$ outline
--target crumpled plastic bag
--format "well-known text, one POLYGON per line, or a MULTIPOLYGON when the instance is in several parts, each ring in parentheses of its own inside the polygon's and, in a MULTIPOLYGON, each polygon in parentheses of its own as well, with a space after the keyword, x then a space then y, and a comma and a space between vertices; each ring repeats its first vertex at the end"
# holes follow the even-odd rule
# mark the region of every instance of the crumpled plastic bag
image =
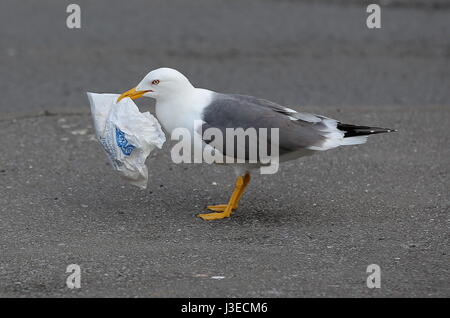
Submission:
POLYGON ((165 135, 157 119, 148 112, 141 113, 135 103, 129 98, 124 98, 120 102, 116 102, 120 95, 116 94, 105 94, 87 93, 90 103, 92 116, 96 134, 98 140, 108 155, 114 170, 118 171, 124 179, 130 183, 143 189, 146 188, 148 180, 148 170, 145 164, 146 159, 150 153, 156 147, 161 148, 166 140, 165 135))

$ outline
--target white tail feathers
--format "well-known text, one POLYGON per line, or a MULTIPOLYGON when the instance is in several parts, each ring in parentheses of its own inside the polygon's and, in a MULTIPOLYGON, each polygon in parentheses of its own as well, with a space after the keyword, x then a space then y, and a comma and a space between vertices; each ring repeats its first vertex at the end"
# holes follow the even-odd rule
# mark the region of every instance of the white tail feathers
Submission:
POLYGON ((342 135, 338 137, 333 135, 327 139, 324 143, 320 145, 316 145, 308 147, 307 148, 311 150, 319 151, 323 151, 339 147, 339 146, 352 145, 362 144, 366 142, 368 136, 358 136, 343 138, 342 133, 342 135))
POLYGON ((348 137, 342 139, 340 145, 352 145, 363 144, 367 142, 368 135, 364 136, 360 136, 348 137))

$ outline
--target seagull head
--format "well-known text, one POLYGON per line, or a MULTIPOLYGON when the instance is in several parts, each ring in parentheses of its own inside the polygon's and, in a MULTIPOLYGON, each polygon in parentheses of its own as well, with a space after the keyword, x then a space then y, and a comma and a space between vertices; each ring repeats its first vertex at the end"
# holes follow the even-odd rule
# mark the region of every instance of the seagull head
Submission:
POLYGON ((140 82, 137 86, 125 92, 116 100, 119 101, 124 98, 128 97, 134 100, 143 97, 150 97, 156 99, 161 99, 180 94, 194 88, 187 78, 177 70, 169 68, 158 68, 148 73, 140 82))

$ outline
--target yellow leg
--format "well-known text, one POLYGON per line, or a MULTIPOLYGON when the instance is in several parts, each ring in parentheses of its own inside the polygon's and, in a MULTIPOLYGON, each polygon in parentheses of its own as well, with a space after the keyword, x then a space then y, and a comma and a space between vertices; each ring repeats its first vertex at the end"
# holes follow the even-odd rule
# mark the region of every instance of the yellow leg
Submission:
POLYGON ((220 213, 216 213, 200 214, 197 216, 205 220, 211 220, 220 219, 231 216, 232 211, 238 207, 238 204, 246 188, 250 181, 250 176, 247 172, 244 177, 241 176, 237 177, 235 187, 233 192, 228 203, 229 204, 218 205, 212 206, 208 206, 208 209, 215 211, 220 211, 220 213))
MULTIPOLYGON (((237 199, 232 207, 232 211, 238 208, 238 204, 246 188, 250 181, 250 173, 249 175, 248 173, 244 175, 243 180, 243 186, 238 189, 237 199)), ((221 212, 225 211, 225 210, 228 205, 229 204, 222 204, 218 205, 215 205, 207 206, 208 209, 214 211, 221 212)), ((235 189, 236 191, 237 186, 237 184, 235 189)))

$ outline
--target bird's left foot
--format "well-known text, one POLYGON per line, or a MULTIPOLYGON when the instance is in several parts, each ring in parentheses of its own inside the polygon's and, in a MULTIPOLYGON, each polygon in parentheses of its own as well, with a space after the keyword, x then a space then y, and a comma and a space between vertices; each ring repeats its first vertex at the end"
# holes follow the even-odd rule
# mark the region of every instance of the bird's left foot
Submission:
POLYGON ((196 215, 204 220, 216 220, 226 218, 231 216, 231 211, 226 211, 217 213, 197 214, 199 215, 196 215))
POLYGON ((246 187, 250 181, 250 174, 246 173, 245 176, 241 176, 237 177, 234 191, 228 203, 229 204, 215 205, 206 207, 213 211, 217 211, 217 213, 198 214, 197 216, 205 220, 216 220, 226 218, 231 216, 233 210, 237 209, 239 201, 246 187))
MULTIPOLYGON (((226 204, 221 204, 219 205, 213 205, 207 206, 207 209, 218 212, 224 212, 226 209, 228 205, 226 204)), ((232 210, 236 210, 238 207, 233 205, 232 210)))

